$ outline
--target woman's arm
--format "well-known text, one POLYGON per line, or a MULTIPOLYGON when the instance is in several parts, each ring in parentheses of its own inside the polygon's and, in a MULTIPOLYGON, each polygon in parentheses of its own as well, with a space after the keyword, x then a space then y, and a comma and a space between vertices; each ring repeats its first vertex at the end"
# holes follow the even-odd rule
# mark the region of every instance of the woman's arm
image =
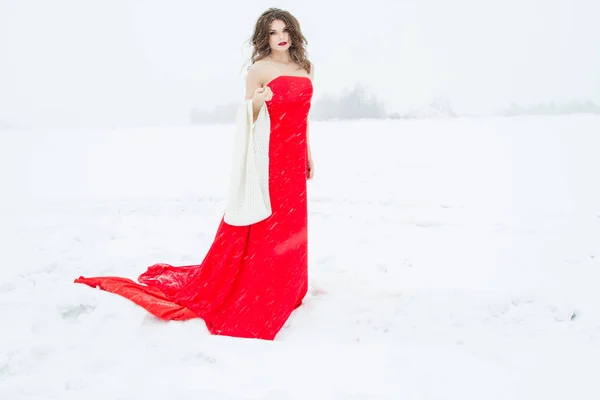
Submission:
POLYGON ((312 160, 312 156, 310 144, 309 137, 309 121, 307 121, 306 139, 307 145, 307 151, 308 159, 311 160, 312 160))
MULTIPOLYGON (((307 118, 306 123, 306 142, 308 157, 309 160, 312 160, 312 154, 310 151, 310 142, 308 138, 308 133, 310 129, 310 123, 307 118)), ((315 77, 315 66, 311 61, 310 66, 310 72, 307 77, 309 77, 311 82, 313 82, 315 77)))
MULTIPOLYGON (((307 179, 311 180, 314 174, 314 166, 311 149, 309 137, 310 123, 307 117, 306 133, 307 153, 307 179)), ((309 77, 312 83, 314 76, 314 64, 311 63, 311 70, 309 74, 309 77)))
POLYGON ((265 100, 269 100, 272 94, 269 87, 263 85, 263 71, 260 64, 255 63, 249 68, 246 80, 246 100, 252 100, 253 112, 253 123, 257 118, 260 110, 265 100))
MULTIPOLYGON (((309 135, 309 121, 307 118, 307 126, 306 135, 307 149, 308 159, 312 161, 312 155, 310 146, 309 135)), ((311 69, 309 75, 309 77, 312 83, 314 80, 314 65, 311 61, 311 69)))

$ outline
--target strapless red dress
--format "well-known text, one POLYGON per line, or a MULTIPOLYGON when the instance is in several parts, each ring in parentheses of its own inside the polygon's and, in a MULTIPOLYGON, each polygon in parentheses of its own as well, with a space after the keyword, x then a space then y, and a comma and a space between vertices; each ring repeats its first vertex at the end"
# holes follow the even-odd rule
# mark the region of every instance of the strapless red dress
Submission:
POLYGON ((150 266, 138 279, 138 283, 124 277, 80 277, 74 281, 124 296, 163 320, 185 320, 195 318, 202 318, 211 334, 273 340, 295 308, 300 305, 308 290, 307 230, 307 119, 313 93, 311 79, 298 76, 278 76, 267 85, 273 90, 273 98, 267 102, 271 126, 269 149, 269 185, 272 215, 259 223, 243 227, 227 225, 222 218, 213 242, 200 265, 175 266, 161 263, 150 266))

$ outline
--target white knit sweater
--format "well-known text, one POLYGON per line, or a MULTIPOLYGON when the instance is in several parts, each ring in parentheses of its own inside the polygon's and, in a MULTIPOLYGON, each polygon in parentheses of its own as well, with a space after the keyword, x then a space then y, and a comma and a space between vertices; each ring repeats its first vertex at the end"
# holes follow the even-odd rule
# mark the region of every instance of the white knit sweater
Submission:
POLYGON ((228 198, 224 219, 227 224, 238 226, 247 226, 265 219, 270 216, 272 212, 269 193, 269 154, 270 118, 266 105, 262 106, 255 123, 253 124, 252 100, 245 100, 238 110, 236 118, 236 130, 234 140, 234 148, 228 198))

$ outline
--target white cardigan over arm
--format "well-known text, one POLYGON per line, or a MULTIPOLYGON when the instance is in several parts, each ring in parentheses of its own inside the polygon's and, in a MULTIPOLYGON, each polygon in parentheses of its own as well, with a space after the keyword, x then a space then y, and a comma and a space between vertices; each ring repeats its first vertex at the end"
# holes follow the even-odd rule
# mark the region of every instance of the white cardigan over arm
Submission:
POLYGON ((253 125, 253 109, 251 100, 245 100, 238 110, 236 118, 236 130, 234 140, 234 148, 227 204, 223 220, 229 225, 246 226, 263 220, 270 216, 272 212, 269 193, 269 155, 270 119, 266 103, 261 108, 256 121, 253 125))

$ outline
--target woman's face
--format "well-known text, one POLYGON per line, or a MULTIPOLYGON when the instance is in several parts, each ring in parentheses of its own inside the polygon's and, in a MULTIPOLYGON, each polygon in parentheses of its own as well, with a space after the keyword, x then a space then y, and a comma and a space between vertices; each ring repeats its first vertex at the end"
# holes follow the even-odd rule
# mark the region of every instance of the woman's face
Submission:
POLYGON ((286 26, 284 22, 280 20, 275 20, 270 24, 269 37, 269 45, 272 51, 285 51, 289 49, 291 45, 290 36, 286 26))

